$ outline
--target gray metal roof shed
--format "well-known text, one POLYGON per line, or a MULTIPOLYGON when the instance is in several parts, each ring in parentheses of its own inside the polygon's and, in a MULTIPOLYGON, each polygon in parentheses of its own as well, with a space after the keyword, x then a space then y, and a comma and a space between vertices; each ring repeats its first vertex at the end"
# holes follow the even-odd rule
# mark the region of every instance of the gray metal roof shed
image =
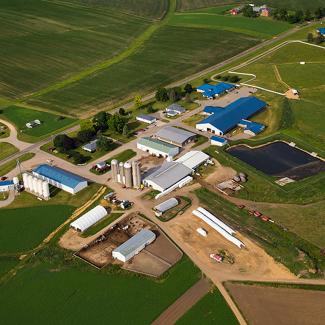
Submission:
POLYGON ((156 133, 156 137, 161 140, 180 146, 182 146, 189 140, 193 139, 197 134, 193 133, 189 131, 174 127, 170 127, 168 126, 161 129, 156 133))
POLYGON ((175 198, 171 198, 167 200, 154 207, 154 211, 155 210, 159 212, 163 213, 171 209, 179 204, 178 200, 175 198))

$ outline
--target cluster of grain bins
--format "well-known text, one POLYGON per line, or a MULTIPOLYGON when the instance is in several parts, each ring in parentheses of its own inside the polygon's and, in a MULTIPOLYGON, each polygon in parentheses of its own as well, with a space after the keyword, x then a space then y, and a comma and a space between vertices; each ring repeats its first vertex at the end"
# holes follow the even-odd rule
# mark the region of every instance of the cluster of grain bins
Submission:
POLYGON ((115 159, 111 160, 111 165, 113 180, 116 182, 120 183, 126 187, 129 188, 140 188, 141 184, 141 174, 140 165, 138 161, 133 161, 132 163, 128 162, 122 163, 124 162, 119 162, 115 159))
POLYGON ((229 241, 233 243, 235 245, 240 248, 245 247, 244 243, 235 237, 234 238, 235 231, 230 227, 223 222, 208 211, 205 209, 201 207, 197 208, 199 209, 193 210, 192 214, 199 218, 215 230, 225 238, 229 241))
POLYGON ((23 173, 23 183, 25 190, 33 194, 46 200, 48 200, 50 197, 49 183, 48 182, 28 173, 23 173))

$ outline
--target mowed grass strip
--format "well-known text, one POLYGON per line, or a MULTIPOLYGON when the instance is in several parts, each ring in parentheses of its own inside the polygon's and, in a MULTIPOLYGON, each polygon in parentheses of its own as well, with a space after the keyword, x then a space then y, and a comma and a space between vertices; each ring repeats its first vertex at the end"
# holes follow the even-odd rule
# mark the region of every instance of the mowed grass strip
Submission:
POLYGON ((149 324, 157 317, 171 304, 197 281, 200 275, 199 271, 188 258, 185 257, 173 267, 166 278, 158 281, 141 276, 135 276, 131 274, 100 271, 87 267, 84 272, 76 267, 70 268, 57 266, 56 264, 40 264, 34 267, 29 267, 21 271, 10 281, 1 287, 0 306, 2 320, 6 325, 23 323, 36 324, 48 323, 50 314, 52 324, 84 324, 95 323, 99 324, 108 322, 114 324, 149 324), (86 309, 86 313, 80 312, 86 309))
POLYGON ((40 137, 44 137, 51 134, 53 132, 67 127, 75 122, 74 119, 62 116, 56 115, 43 111, 35 110, 20 106, 13 105, 7 107, 0 110, 0 118, 3 118, 15 125, 18 130, 18 136, 24 140, 33 142, 34 141, 39 141, 40 137), (26 127, 26 123, 35 120, 41 120, 41 125, 35 127, 30 129, 26 127))
POLYGON ((48 234, 67 219, 73 211, 73 207, 65 205, 51 205, 47 206, 43 206, 13 209, 0 209, 0 253, 14 253, 29 250, 37 246, 48 234))
POLYGON ((201 324, 210 325, 222 324, 233 325, 238 324, 238 322, 227 303, 217 288, 214 288, 213 292, 210 292, 205 296, 198 302, 185 314, 176 322, 176 325, 191 325, 201 324))
POLYGON ((5 142, 0 142, 0 160, 1 160, 19 151, 18 150, 14 145, 13 145, 9 143, 5 142))
MULTIPOLYGON (((17 166, 17 159, 13 159, 15 160, 10 160, 10 161, 0 166, 0 176, 4 176, 11 171, 17 166)), ((22 155, 18 158, 18 159, 21 163, 34 157, 36 155, 33 153, 27 153, 22 155)))
POLYGON ((274 20, 267 18, 259 18, 253 19, 242 16, 236 16, 216 14, 207 12, 198 12, 194 13, 185 13, 174 15, 169 23, 175 26, 186 26, 204 28, 223 29, 247 34, 253 36, 264 38, 269 38, 285 31, 293 27, 288 23, 274 20))
POLYGON ((125 49, 131 41, 146 29, 148 22, 143 19, 116 11, 111 11, 110 7, 103 7, 89 6, 84 3, 82 5, 53 1, 30 0, 27 7, 22 0, 6 1, 1 1, 0 24, 0 64, 1 68, 0 85, 0 95, 12 98, 16 98, 25 95, 30 94, 84 69, 116 55, 125 49))
POLYGON ((257 39, 242 34, 225 31, 218 33, 211 29, 204 29, 164 26, 157 31, 138 51, 121 62, 72 84, 67 87, 50 92, 39 97, 30 99, 29 102, 52 109, 58 112, 68 112, 74 114, 88 114, 96 110, 96 106, 104 103, 111 104, 134 97, 137 93, 144 94, 155 89, 159 86, 165 85, 211 65, 224 60, 258 43, 257 39))

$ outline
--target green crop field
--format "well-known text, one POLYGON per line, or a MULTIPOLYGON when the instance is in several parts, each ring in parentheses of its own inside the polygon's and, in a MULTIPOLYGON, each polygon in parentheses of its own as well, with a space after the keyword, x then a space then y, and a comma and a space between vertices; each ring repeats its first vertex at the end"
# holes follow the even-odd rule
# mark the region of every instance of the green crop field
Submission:
POLYGON ((184 315, 176 323, 176 325, 191 325, 202 324, 207 325, 228 324, 226 325, 238 324, 237 320, 221 294, 218 289, 214 288, 213 292, 210 292, 197 303, 184 315))
POLYGON ((15 98, 30 94, 83 69, 114 56, 125 49, 132 40, 144 31, 149 23, 143 19, 122 13, 107 7, 88 6, 74 2, 29 0, 27 6, 24 0, 3 0, 0 5, 0 64, 1 68, 0 83, 0 96, 15 98))
POLYGON ((285 31, 293 27, 288 23, 274 20, 267 18, 262 18, 253 19, 241 16, 235 16, 211 13, 210 11, 206 12, 202 10, 194 13, 183 13, 174 15, 170 20, 170 24, 176 26, 184 26, 202 28, 210 28, 220 30, 228 30, 262 38, 269 38, 285 31))
POLYGON ((60 267, 54 263, 44 263, 29 267, 21 271, 10 281, 1 286, 0 309, 2 322, 8 325, 25 323, 32 324, 85 324, 94 323, 101 324, 105 323, 120 324, 149 324, 158 316, 183 293, 199 279, 200 273, 190 260, 185 257, 171 269, 167 277, 158 281, 143 277, 130 274, 91 269, 89 266, 81 268, 64 266, 60 267))
POLYGON ((137 93, 143 94, 160 86, 181 78, 201 69, 230 57, 254 45, 259 41, 254 38, 242 34, 225 31, 217 33, 212 29, 205 29, 165 26, 158 30, 138 51, 121 62, 72 84, 66 87, 47 93, 42 96, 30 99, 30 103, 46 107, 59 112, 67 112, 77 114, 88 114, 92 107, 105 103, 110 103, 133 97, 137 93))
POLYGON ((239 0, 177 0, 177 10, 182 11, 190 10, 195 9, 209 7, 218 6, 228 4, 234 4, 234 6, 239 5, 235 3, 237 2, 238 3, 242 2, 239 0))
POLYGON ((13 145, 9 143, 4 142, 0 142, 0 160, 1 160, 19 151, 18 150, 14 145, 13 145))
POLYGON ((73 207, 64 205, 50 205, 46 206, 12 209, 0 209, 0 253, 14 253, 28 250, 33 248, 53 230, 67 219, 73 211, 73 207))
POLYGON ((0 118, 3 118, 14 124, 17 128, 19 137, 26 141, 31 142, 39 141, 41 137, 49 135, 55 131, 65 128, 72 124, 75 120, 74 119, 56 115, 47 112, 30 109, 24 107, 12 105, 4 108, 0 110, 0 118), (41 120, 41 125, 31 129, 27 128, 25 124, 36 119, 41 120))

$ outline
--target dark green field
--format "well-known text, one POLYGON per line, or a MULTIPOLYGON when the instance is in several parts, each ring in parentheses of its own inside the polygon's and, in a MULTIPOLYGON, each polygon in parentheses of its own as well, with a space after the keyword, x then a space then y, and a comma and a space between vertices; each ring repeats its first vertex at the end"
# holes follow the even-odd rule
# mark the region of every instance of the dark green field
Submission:
POLYGON ((159 85, 163 85, 230 57, 254 45, 258 42, 255 38, 241 34, 225 31, 217 34, 215 30, 209 29, 188 28, 167 26, 157 31, 145 45, 136 53, 122 61, 94 75, 87 77, 64 88, 50 92, 38 98, 33 98, 29 102, 36 105, 47 107, 58 112, 72 112, 76 114, 89 113, 89 109, 97 105, 116 101, 133 96, 137 93, 144 93, 155 89, 159 85))
POLYGON ((219 291, 215 287, 214 291, 209 293, 204 297, 189 310, 182 318, 177 321, 176 325, 195 325, 199 324, 210 325, 234 325, 239 323, 219 291))
POLYGON ((170 272, 166 279, 156 281, 140 276, 92 269, 89 266, 83 269, 75 267, 59 267, 55 264, 42 263, 35 266, 28 267, 21 271, 9 282, 1 286, 0 305, 0 310, 2 322, 7 325, 16 324, 89 324, 149 324, 184 292, 197 281, 200 275, 199 271, 188 258, 183 258, 170 272))
POLYGON ((1 68, 0 83, 0 96, 15 98, 32 93, 97 63, 110 58, 125 49, 135 37, 143 32, 149 23, 143 19, 112 10, 108 7, 88 7, 83 4, 53 1, 29 0, 28 5, 22 0, 2 0, 0 6, 0 64, 1 68))

